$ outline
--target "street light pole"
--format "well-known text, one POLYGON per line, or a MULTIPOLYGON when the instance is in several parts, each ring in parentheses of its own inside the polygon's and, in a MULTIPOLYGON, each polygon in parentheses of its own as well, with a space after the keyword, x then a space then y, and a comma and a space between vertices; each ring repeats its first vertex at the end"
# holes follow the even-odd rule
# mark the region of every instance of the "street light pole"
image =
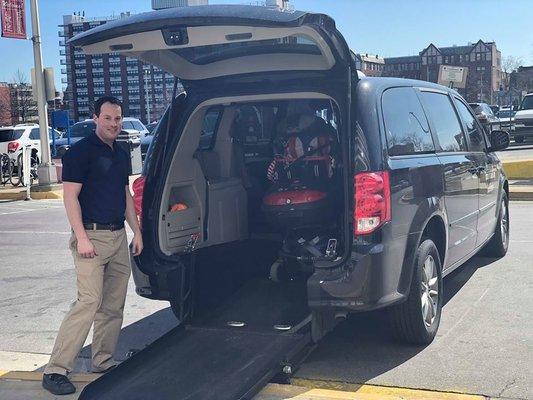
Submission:
POLYGON ((148 125, 151 121, 150 99, 149 84, 148 86, 149 70, 145 68, 145 96, 146 100, 147 118, 147 123, 148 125))
POLYGON ((51 162, 50 153, 50 149, 48 131, 48 122, 46 98, 44 81, 43 66, 41 48, 41 41, 37 0, 31 0, 30 5, 32 25, 32 37, 35 68, 35 78, 38 113, 40 133, 41 154, 41 158, 38 170, 39 186, 57 183, 57 175, 55 167, 51 162))

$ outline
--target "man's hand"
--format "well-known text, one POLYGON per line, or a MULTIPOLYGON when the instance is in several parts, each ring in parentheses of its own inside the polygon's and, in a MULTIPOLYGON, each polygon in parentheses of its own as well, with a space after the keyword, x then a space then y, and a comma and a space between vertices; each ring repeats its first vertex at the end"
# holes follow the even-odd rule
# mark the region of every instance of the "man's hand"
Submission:
POLYGON ((131 248, 134 256, 136 256, 140 255, 143 249, 143 243, 142 236, 139 232, 139 234, 134 234, 131 244, 131 248))
POLYGON ((77 241, 77 251, 80 256, 84 258, 93 258, 98 255, 94 246, 90 240, 89 238, 85 238, 77 241))

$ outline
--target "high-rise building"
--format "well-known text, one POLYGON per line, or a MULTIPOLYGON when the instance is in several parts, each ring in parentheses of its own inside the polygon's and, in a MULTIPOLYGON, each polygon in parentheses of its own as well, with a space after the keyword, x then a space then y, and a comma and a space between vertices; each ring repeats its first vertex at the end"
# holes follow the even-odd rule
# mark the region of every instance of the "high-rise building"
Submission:
POLYGON ((161 9, 177 7, 190 6, 207 5, 209 0, 152 0, 152 9, 156 10, 161 9))
POLYGON ((118 16, 95 18, 89 18, 80 13, 76 15, 67 15, 63 17, 63 23, 59 32, 61 50, 60 50, 62 69, 62 83, 66 85, 64 100, 70 111, 71 120, 77 121, 92 117, 92 111, 91 107, 95 100, 104 95, 111 95, 118 98, 123 102, 123 115, 138 118, 145 122, 149 122, 159 119, 169 102, 172 94, 174 77, 158 68, 124 56, 117 53, 113 53, 102 55, 86 55, 81 49, 68 44, 68 40, 76 34, 106 23, 111 20, 127 17, 130 13, 122 13, 118 16))

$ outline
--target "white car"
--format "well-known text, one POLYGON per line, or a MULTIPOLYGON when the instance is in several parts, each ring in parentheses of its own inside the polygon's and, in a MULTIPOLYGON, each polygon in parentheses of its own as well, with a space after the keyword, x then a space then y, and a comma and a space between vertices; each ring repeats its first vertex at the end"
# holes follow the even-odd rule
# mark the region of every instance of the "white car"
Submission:
MULTIPOLYGON (((37 161, 39 161, 41 157, 41 146, 39 130, 39 126, 36 124, 19 124, 21 125, 2 127, 0 129, 0 153, 7 153, 11 159, 17 160, 17 159, 22 153, 22 148, 26 145, 30 145, 32 150, 32 157, 37 157, 37 161)), ((53 136, 57 139, 61 138, 61 134, 57 131, 49 127, 49 133, 50 145, 52 144, 53 136)))
POLYGON ((533 138, 533 93, 528 93, 523 99, 519 109, 515 115, 515 120, 514 139, 516 143, 523 143, 526 138, 533 138))
POLYGON ((150 133, 149 132, 145 125, 141 121, 136 118, 128 117, 124 117, 122 123, 122 130, 128 132, 128 134, 133 136, 140 135, 140 138, 143 138, 150 133))

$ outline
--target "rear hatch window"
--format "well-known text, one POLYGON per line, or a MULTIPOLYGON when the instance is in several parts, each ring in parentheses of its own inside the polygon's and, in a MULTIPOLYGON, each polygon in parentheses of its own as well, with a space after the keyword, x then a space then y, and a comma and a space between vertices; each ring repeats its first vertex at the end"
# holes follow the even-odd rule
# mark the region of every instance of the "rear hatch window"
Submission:
POLYGON ((24 129, 3 129, 1 130, 0 131, 0 143, 5 142, 7 142, 17 140, 21 138, 24 131, 24 129))

